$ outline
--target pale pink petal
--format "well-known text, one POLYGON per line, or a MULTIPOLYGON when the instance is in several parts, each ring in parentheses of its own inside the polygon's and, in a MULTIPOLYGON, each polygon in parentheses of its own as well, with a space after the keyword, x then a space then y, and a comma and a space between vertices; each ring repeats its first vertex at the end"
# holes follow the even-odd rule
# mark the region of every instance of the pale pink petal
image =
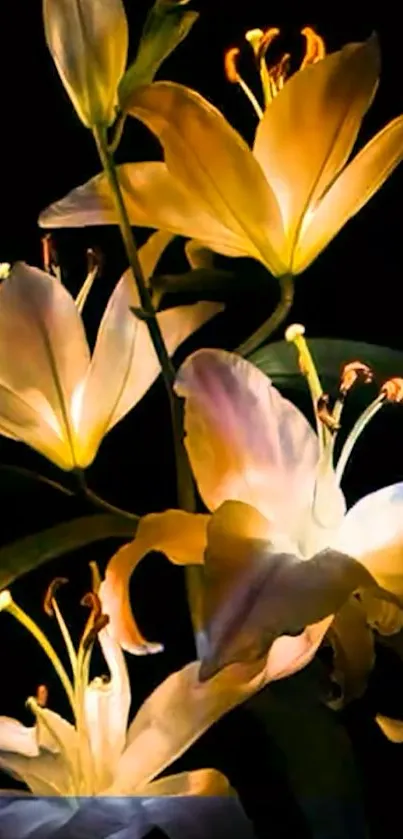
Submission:
POLYGON ((186 443, 192 467, 202 497, 209 510, 215 510, 226 500, 240 500, 255 507, 270 520, 275 519, 276 529, 287 533, 295 530, 302 511, 306 510, 312 502, 316 468, 319 454, 316 435, 303 415, 271 385, 270 380, 253 365, 237 355, 218 350, 199 350, 188 358, 178 372, 176 390, 186 401, 185 407, 186 443))
POLYGON ((395 595, 403 602, 403 483, 398 483, 379 490, 364 497, 349 510, 333 542, 335 548, 345 552, 359 560, 372 575, 380 586, 395 595))
POLYGON ((243 702, 271 681, 288 676, 305 666, 311 661, 332 619, 328 619, 315 626, 307 628, 299 637, 283 637, 275 641, 266 660, 251 664, 232 664, 204 683, 199 680, 199 662, 193 662, 167 678, 144 702, 129 728, 127 748, 120 761, 114 783, 105 793, 118 795, 135 794, 180 756, 215 722, 230 710, 243 702))
POLYGON ((133 618, 130 601, 129 590, 130 577, 138 564, 145 555, 152 551, 159 551, 165 554, 171 562, 182 565, 203 563, 208 516, 192 514, 177 510, 170 510, 163 513, 147 515, 140 520, 135 539, 130 543, 122 547, 112 558, 107 566, 105 579, 100 588, 100 594, 103 610, 110 618, 109 631, 124 649, 135 654, 144 654, 148 652, 159 652, 162 648, 160 644, 147 642, 140 632, 133 618))
MULTIPOLYGON (((46 425, 50 426, 49 437, 56 436, 61 439, 53 460, 65 468, 73 468, 75 461, 75 433, 73 417, 75 399, 86 374, 89 361, 89 351, 82 323, 73 300, 62 284, 45 272, 17 262, 10 275, 0 286, 0 382, 4 404, 5 426, 15 435, 36 446, 50 457, 50 452, 46 451, 46 425), (18 429, 18 401, 27 405, 25 409, 21 404, 21 430, 18 429), (35 413, 39 429, 35 430, 35 413)), ((0 417, 3 412, 0 400, 0 417)))

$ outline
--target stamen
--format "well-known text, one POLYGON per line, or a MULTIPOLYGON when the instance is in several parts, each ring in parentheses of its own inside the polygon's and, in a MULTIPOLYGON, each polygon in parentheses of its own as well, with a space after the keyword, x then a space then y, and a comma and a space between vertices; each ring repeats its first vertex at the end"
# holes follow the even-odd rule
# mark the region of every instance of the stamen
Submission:
POLYGON ((42 237, 42 258, 45 271, 54 276, 61 282, 61 272, 57 253, 52 235, 50 233, 42 237))
POLYGON ((245 39, 250 43, 252 47, 259 65, 264 59, 267 51, 272 42, 280 33, 280 29, 273 27, 264 31, 258 28, 248 31, 245 35, 245 39))
POLYGON ((369 405, 355 423, 342 448, 335 470, 336 477, 339 484, 340 484, 345 468, 358 438, 372 418, 376 415, 385 402, 385 394, 381 392, 377 398, 369 405))
POLYGON ((374 377, 371 368, 367 365, 359 361, 356 361, 346 364, 342 372, 339 391, 341 395, 344 399, 355 383, 360 380, 366 384, 372 382, 374 377))
POLYGON ((383 395, 386 401, 399 403, 403 401, 403 379, 396 377, 385 382, 380 391, 380 395, 383 395))
POLYGON ((293 324, 286 329, 285 336, 286 341, 294 343, 297 350, 300 370, 307 380, 311 395, 316 422, 317 430, 321 451, 322 452, 328 443, 330 436, 328 430, 319 417, 318 408, 321 399, 323 395, 323 391, 317 371, 311 354, 308 348, 307 343, 304 337, 305 329, 301 324, 293 324))
POLYGON ((305 56, 300 66, 300 70, 321 60, 326 56, 326 50, 324 40, 310 27, 306 27, 300 31, 306 41, 305 56))
POLYGON ((39 685, 37 689, 36 696, 36 701, 39 706, 39 707, 44 708, 46 707, 48 699, 48 690, 46 686, 47 685, 39 685))
POLYGON ((237 83, 241 88, 251 103, 260 121, 263 117, 263 111, 258 101, 253 93, 238 72, 236 61, 240 53, 240 49, 233 47, 226 51, 224 58, 224 66, 227 79, 232 83, 237 83))
POLYGON ((58 577, 53 580, 49 586, 44 601, 44 611, 51 617, 55 617, 65 643, 73 673, 74 679, 76 675, 77 659, 76 652, 68 629, 61 612, 55 596, 59 588, 69 581, 65 578, 58 577))
POLYGON ((67 578, 60 577, 56 577, 50 584, 45 595, 43 607, 46 614, 51 617, 55 616, 54 606, 55 602, 55 597, 56 593, 60 587, 68 582, 67 578))
POLYGON ((3 610, 7 611, 26 628, 39 644, 51 662, 65 690, 74 713, 74 693, 72 685, 67 673, 56 652, 51 644, 42 631, 30 617, 14 601, 9 591, 4 591, 0 593, 0 611, 3 610))
POLYGON ((94 281, 101 272, 102 262, 102 258, 99 252, 93 249, 87 249, 87 276, 75 300, 75 302, 78 312, 81 314, 89 293, 92 287, 94 281))
POLYGON ((91 611, 85 628, 80 646, 82 645, 83 651, 86 652, 96 639, 98 634, 109 622, 109 616, 102 613, 102 607, 100 599, 97 593, 92 591, 87 593, 81 601, 81 604, 90 607, 91 611))
POLYGON ((334 412, 330 411, 329 405, 330 401, 330 398, 328 394, 323 394, 318 401, 317 408, 318 417, 325 427, 333 434, 337 432, 340 428, 339 418, 334 415, 334 412))

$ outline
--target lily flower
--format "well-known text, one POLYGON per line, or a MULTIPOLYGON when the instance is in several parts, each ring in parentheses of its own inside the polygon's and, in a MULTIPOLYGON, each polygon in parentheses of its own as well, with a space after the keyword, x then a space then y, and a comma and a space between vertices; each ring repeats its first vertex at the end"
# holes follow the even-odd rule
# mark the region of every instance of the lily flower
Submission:
POLYGON ((65 642, 73 675, 71 680, 54 649, 42 631, 15 602, 8 591, 0 592, 0 609, 9 612, 32 633, 50 659, 65 689, 74 717, 74 725, 47 707, 47 691, 43 684, 27 703, 35 718, 35 725, 29 728, 12 718, 0 717, 0 767, 27 784, 35 796, 69 796, 73 798, 88 796, 144 795, 148 796, 181 795, 227 795, 230 785, 221 773, 213 769, 186 772, 152 780, 176 758, 185 731, 188 738, 194 724, 197 730, 198 707, 192 709, 184 702, 190 682, 188 668, 170 677, 157 688, 141 707, 128 728, 128 721, 131 699, 129 678, 122 650, 109 633, 99 597, 93 590, 82 600, 91 610, 79 647, 76 652, 57 600, 56 591, 62 580, 54 580, 45 599, 46 610, 56 617, 65 642), (110 674, 109 678, 89 679, 90 659, 97 638, 110 674))
MULTIPOLYGON (((355 215, 381 186, 403 157, 403 116, 398 116, 388 124, 349 162, 362 120, 374 97, 379 78, 379 47, 375 36, 365 42, 348 44, 339 51, 322 58, 324 50, 310 48, 300 70, 287 79, 284 60, 269 76, 271 95, 266 97, 266 106, 258 125, 252 150, 215 107, 196 92, 182 85, 170 82, 159 82, 135 91, 127 106, 128 113, 142 121, 156 136, 163 147, 165 162, 148 162, 125 164, 119 167, 119 176, 131 223, 141 226, 161 227, 173 233, 198 240, 202 245, 227 256, 248 256, 260 261, 276 277, 296 276, 308 267, 351 217, 355 215)), ((113 200, 104 174, 95 177, 46 209, 39 217, 42 227, 74 227, 117 223, 113 200)))
MULTIPOLYGON (((185 401, 186 446, 198 490, 210 514, 192 514, 175 510, 145 516, 140 522, 134 541, 122 547, 110 561, 101 587, 104 606, 110 616, 110 631, 125 649, 137 654, 155 650, 142 636, 132 616, 129 595, 129 576, 149 550, 162 551, 173 563, 201 565, 201 626, 198 638, 198 653, 201 660, 200 679, 209 678, 235 662, 251 663, 268 654, 271 669, 276 661, 276 679, 294 672, 311 659, 337 614, 346 608, 351 594, 364 595, 372 605, 372 620, 382 632, 381 610, 374 606, 388 600, 395 616, 395 631, 389 613, 387 632, 396 631, 400 624, 403 589, 403 483, 386 487, 361 499, 348 513, 339 482, 358 435, 387 399, 399 400, 403 394, 401 380, 388 382, 353 428, 342 449, 336 469, 332 466, 334 443, 346 394, 359 375, 369 376, 368 368, 355 362, 346 368, 334 412, 330 413, 301 328, 296 325, 288 330, 288 338, 297 342, 301 364, 311 388, 316 416, 317 434, 295 406, 281 395, 262 372, 239 356, 219 350, 199 350, 186 360, 178 372, 176 390, 185 401), (305 658, 301 666, 299 645, 305 645, 305 658)), ((344 638, 357 622, 355 613, 344 620, 344 638)))
MULTIPOLYGON (((140 401, 159 374, 159 366, 145 323, 135 317, 128 307, 139 307, 140 303, 131 274, 128 270, 119 281, 110 298, 99 327, 95 348, 91 358, 79 306, 57 277, 21 262, 14 265, 9 275, 0 283, 0 433, 28 444, 64 470, 87 467, 93 460, 105 434, 140 401)), ((223 307, 204 302, 160 312, 157 317, 170 356, 184 340, 223 307)), ((141 250, 140 257, 146 276, 150 276, 169 238, 166 233, 158 232, 152 236, 141 250)), ((82 301, 88 288, 78 296, 82 301)))

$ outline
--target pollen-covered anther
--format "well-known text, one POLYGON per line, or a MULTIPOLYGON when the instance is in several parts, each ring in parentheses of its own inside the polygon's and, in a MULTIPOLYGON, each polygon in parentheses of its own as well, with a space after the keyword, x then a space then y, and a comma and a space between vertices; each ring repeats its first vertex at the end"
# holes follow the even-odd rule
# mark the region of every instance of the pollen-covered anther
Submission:
POLYGON ((101 602, 98 594, 93 591, 86 594, 81 601, 81 605, 89 607, 91 611, 84 630, 82 641, 84 649, 88 649, 94 642, 99 633, 109 622, 109 616, 104 614, 103 615, 101 602))
POLYGON ((52 234, 48 233, 43 237, 41 241, 42 245, 42 258, 44 269, 47 273, 53 273, 54 269, 58 267, 59 263, 58 257, 53 238, 52 234))
POLYGON ((275 27, 271 27, 266 30, 256 29, 250 30, 245 34, 245 38, 251 45, 254 51, 258 64, 263 60, 269 47, 275 38, 280 34, 280 30, 275 27))
POLYGON ((237 62, 240 52, 239 48, 233 47, 228 49, 224 57, 224 68, 226 76, 229 82, 234 83, 239 83, 240 77, 237 67, 237 62))
POLYGON ((57 591, 60 587, 68 582, 67 578, 60 577, 56 577, 50 584, 45 595, 43 606, 45 612, 48 616, 53 617, 54 615, 54 607, 53 603, 55 599, 57 591))
POLYGON ((369 366, 359 361, 355 361, 345 365, 342 371, 339 390, 342 397, 345 397, 358 380, 359 380, 366 384, 372 382, 374 377, 373 372, 369 366))
POLYGON ((326 56, 326 50, 324 41, 310 26, 302 28, 301 33, 304 37, 306 42, 305 54, 302 62, 300 66, 300 70, 321 60, 326 56))
POLYGON ((387 401, 394 402, 403 402, 403 378, 395 377, 385 382, 381 388, 380 395, 384 397, 387 401))
POLYGON ((40 707, 45 708, 47 704, 48 698, 48 690, 47 686, 42 684, 38 686, 36 693, 36 702, 40 707))
POLYGON ((317 403, 317 414, 318 418, 323 425, 332 433, 336 433, 340 428, 340 424, 338 420, 334 417, 329 407, 330 398, 328 394, 322 394, 317 403))

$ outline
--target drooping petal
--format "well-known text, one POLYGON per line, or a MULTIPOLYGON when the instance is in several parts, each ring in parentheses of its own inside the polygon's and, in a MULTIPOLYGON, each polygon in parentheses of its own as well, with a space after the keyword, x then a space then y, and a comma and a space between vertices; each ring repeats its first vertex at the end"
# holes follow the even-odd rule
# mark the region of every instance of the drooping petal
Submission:
POLYGON ((119 644, 112 637, 106 627, 99 633, 98 638, 110 672, 109 680, 96 678, 90 682, 85 691, 85 707, 86 721, 96 778, 96 789, 101 790, 107 788, 111 782, 119 759, 125 748, 127 724, 131 700, 130 686, 127 669, 123 654, 119 644))
POLYGON ((203 556, 206 543, 206 532, 208 516, 192 514, 177 510, 170 510, 163 513, 147 515, 140 520, 135 539, 130 543, 122 547, 111 559, 106 570, 105 579, 100 588, 100 594, 103 610, 110 618, 109 631, 126 651, 136 654, 161 651, 161 645, 147 642, 143 637, 133 619, 129 595, 129 584, 131 575, 142 558, 150 551, 159 551, 165 554, 171 562, 182 565, 203 563, 203 556))
POLYGON ((403 721, 393 719, 383 715, 378 714, 375 719, 385 736, 392 742, 398 744, 403 743, 403 721))
POLYGON ((319 454, 317 438, 304 416, 270 384, 270 380, 253 365, 240 357, 220 350, 198 350, 187 359, 178 372, 176 390, 186 401, 185 411, 186 443, 192 467, 202 498, 209 509, 214 510, 227 500, 240 500, 255 507, 270 520, 275 518, 276 530, 297 531, 300 516, 311 503, 319 454))
MULTIPOLYGON (((145 322, 136 318, 129 307, 140 307, 139 296, 131 272, 127 271, 118 283, 110 299, 102 319, 83 394, 80 421, 79 451, 78 455, 80 466, 84 467, 92 462, 103 436, 140 401, 160 373, 160 366, 145 322)), ((178 307, 159 313, 157 317, 168 353, 172 355, 181 343, 223 308, 219 303, 201 302, 192 305, 178 307)))
POLYGON ((267 108, 257 130, 253 153, 262 167, 279 203, 288 244, 287 262, 293 272, 293 248, 304 216, 310 206, 314 207, 317 201, 345 163, 352 149, 363 117, 373 98, 379 74, 379 51, 377 39, 373 37, 363 44, 349 44, 339 51, 293 75, 279 94, 267 108))
POLYGON ((294 273, 301 273, 327 245, 349 219, 355 215, 370 199, 383 184, 403 158, 403 116, 399 116, 391 122, 366 145, 343 171, 318 203, 307 216, 301 232, 301 238, 296 250, 294 265, 294 273))
POLYGON ((210 796, 227 795, 231 793, 231 789, 228 781, 222 773, 214 769, 201 769, 167 776, 147 784, 143 790, 136 791, 136 794, 144 794, 150 796, 187 796, 204 795, 210 796))
POLYGON ((73 413, 75 399, 86 373, 89 361, 89 352, 82 323, 72 298, 62 285, 47 273, 22 263, 16 263, 10 275, 0 286, 0 417, 4 412, 4 424, 8 430, 52 459, 63 468, 72 469, 75 464, 73 413), (55 437, 60 439, 51 458, 55 437))
POLYGON ((341 699, 336 700, 337 708, 350 701, 361 697, 367 686, 368 678, 375 660, 374 641, 373 633, 367 622, 367 616, 362 604, 352 595, 337 613, 328 632, 328 637, 332 645, 334 653, 332 678, 340 686, 342 693, 341 699))
POLYGON ((252 664, 235 664, 227 667, 206 682, 199 682, 200 663, 193 662, 167 678, 144 702, 129 728, 127 746, 119 764, 113 785, 104 793, 116 795, 136 794, 136 790, 148 783, 181 755, 215 722, 230 710, 240 704, 270 681, 288 676, 305 666, 311 661, 329 624, 328 619, 306 630, 297 637, 283 637, 275 641, 266 659, 252 664))
POLYGON ((97 124, 110 124, 114 121, 117 104, 117 88, 125 68, 128 44, 128 25, 122 0, 109 0, 106 4, 101 0, 76 0, 72 3, 68 0, 43 0, 43 8, 46 40, 63 83, 75 107, 80 118, 86 126, 91 127, 97 124))
MULTIPOLYGON (((277 201, 260 168, 246 143, 215 107, 196 92, 176 83, 158 82, 135 92, 128 109, 131 114, 145 123, 157 136, 163 147, 168 171, 212 217, 218 220, 244 242, 244 247, 250 255, 261 261, 275 274, 283 274, 285 269, 278 254, 282 240, 282 225, 277 201)), ((188 231, 187 235, 205 241, 205 237, 188 231)))
POLYGON ((0 717, 0 767, 26 783, 35 795, 70 795, 74 790, 74 775, 76 764, 76 736, 73 727, 59 716, 47 709, 42 709, 42 717, 34 727, 25 727, 17 721, 6 717, 0 717))
MULTIPOLYGON (((121 165, 117 169, 125 203, 131 224, 138 226, 153 227, 168 230, 173 234, 197 238, 212 249, 229 256, 248 256, 250 246, 243 238, 226 228, 219 218, 215 218, 205 210, 198 197, 194 196, 169 173, 165 164, 158 162, 145 162, 121 165)), ((101 174, 96 176, 44 210, 39 217, 41 227, 50 228, 81 227, 108 224, 117 224, 118 220, 114 203, 105 175, 101 174)))
POLYGON ((208 678, 220 669, 233 662, 258 660, 267 652, 276 637, 283 635, 294 635, 305 627, 316 623, 337 612, 352 592, 359 588, 376 586, 373 579, 361 564, 347 555, 334 551, 321 551, 306 562, 293 554, 271 533, 267 522, 256 510, 240 502, 225 502, 210 519, 207 530, 208 542, 205 554, 203 634, 199 656, 202 660, 200 678, 208 678))
POLYGON ((403 601, 403 483, 398 483, 379 490, 364 497, 349 510, 332 544, 336 550, 344 551, 359 560, 375 579, 380 586, 403 601))

